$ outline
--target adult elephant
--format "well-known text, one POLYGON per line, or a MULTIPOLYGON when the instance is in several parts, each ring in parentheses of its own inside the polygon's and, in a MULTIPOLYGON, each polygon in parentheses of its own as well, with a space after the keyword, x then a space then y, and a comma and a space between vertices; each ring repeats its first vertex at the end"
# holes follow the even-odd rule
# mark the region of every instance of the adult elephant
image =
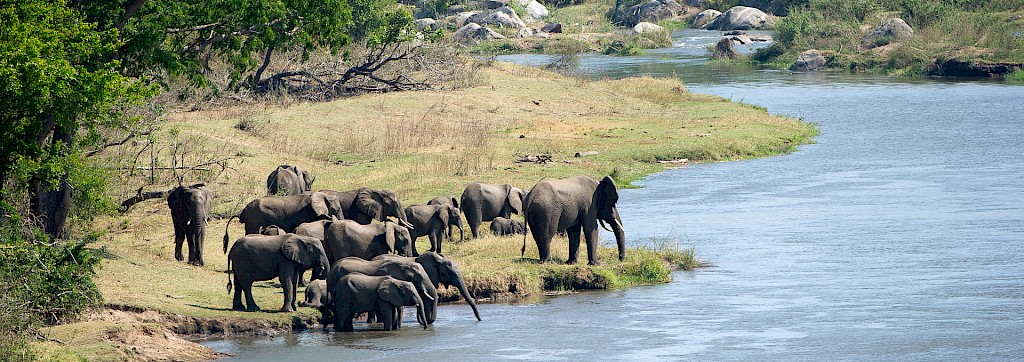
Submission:
POLYGON ((224 251, 226 252, 229 239, 228 230, 231 219, 238 218, 240 222, 245 223, 245 234, 258 234, 263 227, 275 225, 285 232, 293 232, 296 227, 307 222, 334 217, 339 219, 344 217, 340 200, 334 195, 322 192, 314 192, 306 195, 265 196, 252 201, 237 215, 230 217, 225 227, 224 244, 224 251))
MULTIPOLYGON (((450 205, 459 210, 459 202, 455 197, 449 196, 438 196, 428 201, 425 205, 450 205)), ((449 218, 449 223, 446 232, 447 239, 452 239, 452 231, 453 227, 457 227, 460 231, 460 233, 463 233, 462 219, 460 214, 458 217, 453 218, 449 218)), ((464 235, 460 235, 460 240, 464 239, 464 235)))
MULTIPOLYGON (((557 232, 566 231, 569 241, 569 256, 566 264, 576 264, 581 231, 587 243, 588 261, 589 265, 597 265, 598 224, 607 229, 603 222, 610 223, 616 239, 620 261, 625 259, 625 236, 619 215, 616 208, 616 203, 619 197, 615 183, 611 177, 606 176, 599 182, 583 175, 563 180, 547 178, 537 183, 532 189, 524 202, 526 223, 536 241, 541 262, 550 262, 550 241, 557 232)), ((525 254, 525 235, 522 253, 525 254)))
POLYGON ((525 236, 526 230, 524 224, 518 220, 498 217, 491 221, 489 228, 494 235, 501 236, 505 236, 517 234, 524 234, 525 236))
POLYGON ((497 217, 510 218, 511 214, 521 214, 526 193, 522 190, 513 186, 506 184, 495 185, 476 182, 468 185, 461 196, 461 210, 465 215, 474 238, 479 237, 478 228, 482 221, 489 221, 497 217))
POLYGON ((401 204, 396 193, 389 190, 364 188, 342 192, 327 190, 321 191, 338 199, 346 219, 352 220, 365 225, 374 220, 383 221, 389 216, 396 218, 403 226, 410 227, 401 204))
POLYGON ((393 222, 374 222, 368 225, 363 225, 351 220, 339 220, 331 223, 326 229, 323 244, 328 257, 332 264, 342 258, 353 256, 369 260, 379 255, 395 252, 401 255, 412 255, 411 246, 411 237, 408 229, 393 222))
POLYGON ((334 306, 334 327, 336 331, 347 332, 353 331, 353 325, 352 321, 355 314, 367 312, 381 314, 384 318, 383 322, 385 330, 397 329, 395 312, 398 307, 405 306, 417 306, 418 322, 426 329, 427 324, 423 317, 423 302, 412 283, 403 281, 387 276, 369 276, 358 273, 350 273, 340 278, 337 282, 333 283, 329 300, 334 306))
MULTIPOLYGON (((423 267, 418 263, 402 259, 379 259, 371 261, 356 257, 347 257, 338 260, 332 264, 326 278, 329 290, 342 276, 352 273, 359 273, 372 276, 389 276, 396 279, 412 283, 423 302, 423 310, 426 314, 422 316, 429 325, 436 320, 436 311, 437 291, 423 267)), ((401 325, 400 318, 396 322, 397 327, 401 325)))
MULTIPOLYGON (((413 226, 411 233, 412 240, 411 245, 412 255, 415 256, 419 255, 416 245, 416 239, 421 236, 427 236, 431 244, 430 251, 441 253, 441 244, 445 237, 445 230, 449 224, 451 219, 461 219, 461 215, 458 209, 451 205, 412 205, 405 209, 406 217, 413 226)), ((460 243, 464 235, 461 225, 459 225, 460 233, 460 243)))
POLYGON ((297 285, 300 272, 313 266, 318 266, 327 270, 328 260, 319 240, 309 237, 290 234, 270 236, 254 234, 244 236, 235 242, 228 253, 228 268, 229 280, 227 287, 230 293, 233 284, 237 286, 234 292, 232 310, 254 311, 259 310, 252 297, 252 284, 256 281, 270 280, 277 277, 283 290, 284 302, 280 310, 289 312, 295 310, 297 285), (245 293, 245 303, 243 306, 241 296, 245 293), (234 278, 230 279, 233 271, 234 278))
POLYGON ((188 248, 188 259, 187 264, 198 266, 206 265, 203 259, 203 249, 205 233, 213 203, 213 199, 217 196, 204 184, 200 183, 189 186, 180 185, 169 192, 167 202, 171 212, 171 217, 175 235, 175 257, 179 262, 184 259, 182 249, 183 242, 187 240, 188 248))
POLYGON ((310 192, 314 178, 306 171, 297 166, 287 165, 281 165, 271 172, 267 179, 267 195, 298 195, 310 192))
POLYGON ((454 286, 459 292, 462 298, 470 305, 477 320, 481 320, 475 300, 469 292, 460 269, 453 259, 446 258, 439 254, 431 252, 426 252, 416 257, 405 257, 392 254, 386 254, 377 257, 373 260, 391 259, 415 262, 421 265, 427 274, 431 282, 435 288, 439 288, 442 284, 448 286, 454 286))

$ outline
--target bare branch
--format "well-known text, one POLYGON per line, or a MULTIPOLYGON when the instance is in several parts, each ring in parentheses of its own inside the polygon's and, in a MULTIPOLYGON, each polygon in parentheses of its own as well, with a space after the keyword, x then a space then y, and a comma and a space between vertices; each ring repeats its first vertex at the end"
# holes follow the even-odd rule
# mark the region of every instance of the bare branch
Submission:
POLYGON ((124 138, 118 141, 107 143, 101 146, 97 149, 86 152, 85 155, 86 157, 90 157, 98 153, 103 151, 108 148, 125 144, 125 143, 139 135, 146 136, 151 134, 153 130, 148 130, 143 132, 137 133, 133 132, 129 134, 124 138))

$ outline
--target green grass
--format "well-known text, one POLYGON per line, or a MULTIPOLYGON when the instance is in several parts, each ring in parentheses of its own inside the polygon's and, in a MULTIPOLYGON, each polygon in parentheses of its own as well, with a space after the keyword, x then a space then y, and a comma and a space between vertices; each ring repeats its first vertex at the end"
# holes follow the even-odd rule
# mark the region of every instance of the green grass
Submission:
POLYGON ((1011 83, 1020 84, 1024 83, 1024 70, 1020 69, 1018 69, 1013 72, 1008 74, 1005 79, 1006 79, 1006 81, 1011 83))

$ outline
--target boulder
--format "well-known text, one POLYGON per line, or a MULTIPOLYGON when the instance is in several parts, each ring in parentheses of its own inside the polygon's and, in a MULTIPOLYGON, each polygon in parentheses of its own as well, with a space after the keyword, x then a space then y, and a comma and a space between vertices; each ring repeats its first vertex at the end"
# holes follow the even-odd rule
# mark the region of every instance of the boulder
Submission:
POLYGON ((422 18, 415 21, 415 26, 418 31, 437 31, 440 27, 436 20, 429 18, 422 18))
POLYGON ((674 18, 679 15, 684 11, 683 6, 674 0, 649 0, 635 5, 626 9, 617 9, 613 17, 613 22, 631 27, 641 22, 655 22, 659 20, 674 18))
POLYGON ((546 23, 541 29, 542 32, 551 33, 562 33, 562 24, 560 23, 546 23))
POLYGON ((832 56, 831 52, 820 51, 812 49, 805 51, 800 54, 795 62, 791 65, 790 70, 796 72, 812 71, 821 70, 826 68, 832 56))
POLYGON ((532 28, 522 28, 518 33, 518 37, 521 38, 534 37, 547 38, 550 36, 546 33, 545 33, 538 29, 532 28))
POLYGON ((729 9, 724 13, 705 25, 703 28, 709 30, 744 30, 761 29, 774 25, 774 20, 772 17, 760 10, 755 8, 742 6, 736 6, 729 9))
POLYGON ((455 22, 456 26, 461 27, 465 26, 466 24, 470 22, 469 19, 474 16, 478 14, 478 12, 462 12, 455 15, 455 22))
POLYGON ((466 12, 470 9, 465 5, 461 4, 457 4, 449 7, 445 12, 446 15, 454 15, 466 12))
POLYGON ((906 22, 899 18, 894 18, 887 21, 883 24, 861 39, 861 47, 865 49, 870 49, 881 45, 885 45, 892 41, 913 37, 914 31, 906 22))
POLYGON ((472 22, 470 22, 452 34, 451 38, 458 43, 466 45, 471 45, 483 40, 494 39, 505 39, 505 37, 498 33, 488 28, 472 22))
POLYGON ((738 53, 733 45, 733 41, 729 38, 723 37, 716 45, 714 49, 711 54, 713 58, 718 59, 737 59, 742 58, 742 55, 738 53))
POLYGON ((506 6, 495 9, 481 12, 471 16, 465 21, 482 25, 492 25, 505 28, 522 28, 527 27, 525 23, 516 13, 512 8, 506 6))
POLYGON ((509 5, 509 0, 485 0, 483 3, 484 7, 489 10, 496 9, 509 5))
POLYGON ((709 23, 713 21, 717 18, 723 14, 721 12, 713 9, 708 9, 699 13, 693 18, 692 23, 693 28, 702 28, 709 23))
POLYGON ((549 12, 547 8, 542 4, 536 0, 516 0, 525 10, 524 18, 525 17, 527 21, 541 20, 549 16, 549 12))
POLYGON ((633 32, 639 34, 657 32, 662 32, 666 30, 663 27, 649 22, 640 22, 632 28, 633 32))

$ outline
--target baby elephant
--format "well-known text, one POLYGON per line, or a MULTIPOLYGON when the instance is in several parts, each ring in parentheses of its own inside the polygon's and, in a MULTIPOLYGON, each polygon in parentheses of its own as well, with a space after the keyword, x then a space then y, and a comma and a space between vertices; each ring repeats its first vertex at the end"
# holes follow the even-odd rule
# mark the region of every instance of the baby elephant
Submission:
POLYGON ((491 221, 490 230, 493 234, 500 236, 505 236, 517 234, 521 235, 527 233, 524 224, 518 220, 501 217, 497 217, 491 221))
POLYGON ((332 283, 332 287, 330 300, 334 305, 335 330, 343 332, 353 331, 353 319, 356 313, 375 312, 382 316, 385 330, 393 330, 397 328, 395 322, 402 306, 417 306, 417 321, 425 328, 427 328, 423 306, 423 302, 412 283, 396 279, 389 276, 369 276, 359 273, 351 273, 343 276, 336 283, 332 283))

